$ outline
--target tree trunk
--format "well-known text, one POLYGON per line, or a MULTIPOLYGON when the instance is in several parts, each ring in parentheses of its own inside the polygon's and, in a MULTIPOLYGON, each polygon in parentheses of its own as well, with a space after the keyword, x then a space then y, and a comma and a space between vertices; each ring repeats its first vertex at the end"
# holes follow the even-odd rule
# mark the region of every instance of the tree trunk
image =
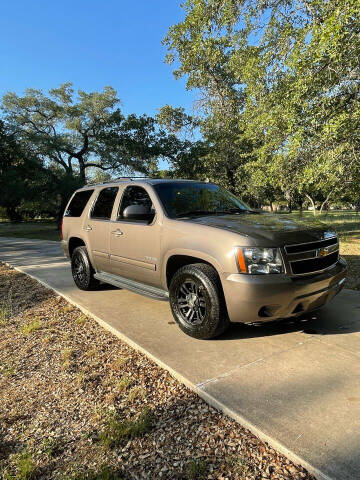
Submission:
POLYGON ((302 215, 303 211, 303 201, 301 200, 300 199, 298 203, 299 205, 300 214, 302 215))
POLYGON ((321 203, 320 214, 321 214, 325 205, 326 205, 332 193, 333 192, 330 192, 322 204, 321 203))
POLYGON ((20 222, 22 219, 23 218, 21 214, 17 211, 16 207, 11 206, 7 206, 9 207, 6 207, 6 213, 11 222, 20 222))
POLYGON ((316 214, 316 206, 314 201, 310 195, 306 194, 306 196, 310 201, 312 205, 313 209, 313 213, 315 217, 316 214))
POLYGON ((270 202, 270 207, 272 214, 274 211, 273 203, 271 200, 270 202))
POLYGON ((58 230, 60 230, 60 227, 63 215, 68 201, 68 197, 67 196, 63 196, 62 195, 60 204, 56 217, 56 221, 58 230))
POLYGON ((228 165, 226 168, 226 173, 230 188, 229 188, 232 193, 235 193, 236 191, 236 186, 234 176, 234 172, 232 168, 228 165))
POLYGON ((81 160, 79 158, 79 169, 80 177, 84 184, 86 183, 85 167, 85 163, 81 160))

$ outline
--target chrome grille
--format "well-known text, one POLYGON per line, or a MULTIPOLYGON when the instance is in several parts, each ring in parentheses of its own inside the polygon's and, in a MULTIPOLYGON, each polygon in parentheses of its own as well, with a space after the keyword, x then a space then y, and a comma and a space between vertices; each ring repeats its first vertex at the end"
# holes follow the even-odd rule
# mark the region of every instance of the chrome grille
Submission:
POLYGON ((339 258, 339 249, 338 238, 335 236, 328 239, 305 243, 285 246, 285 255, 291 275, 303 275, 321 272, 335 265, 339 258))

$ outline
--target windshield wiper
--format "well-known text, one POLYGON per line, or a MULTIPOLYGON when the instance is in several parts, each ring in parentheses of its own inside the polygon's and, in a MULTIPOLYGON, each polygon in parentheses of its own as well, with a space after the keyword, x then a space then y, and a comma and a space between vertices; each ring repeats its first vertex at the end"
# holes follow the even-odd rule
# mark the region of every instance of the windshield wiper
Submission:
POLYGON ((234 208, 226 209, 226 210, 219 212, 216 213, 220 213, 231 214, 238 213, 242 213, 251 214, 258 213, 252 210, 239 208, 240 207, 236 207, 234 208))

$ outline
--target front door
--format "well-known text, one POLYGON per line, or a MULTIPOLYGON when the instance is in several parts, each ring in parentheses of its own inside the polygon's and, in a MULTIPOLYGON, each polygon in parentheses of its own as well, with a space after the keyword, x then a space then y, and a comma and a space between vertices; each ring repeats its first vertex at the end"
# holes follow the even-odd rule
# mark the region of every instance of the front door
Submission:
POLYGON ((123 277, 158 287, 160 286, 160 273, 159 269, 160 251, 160 233, 161 227, 158 221, 151 197, 151 193, 141 186, 131 185, 124 190, 115 221, 111 222, 110 231, 110 268, 111 272, 123 277), (132 205, 142 205, 152 212, 153 216, 152 220, 146 222, 142 220, 131 221, 124 219, 122 215, 126 207, 132 205))
POLYGON ((90 248, 93 266, 98 271, 109 271, 110 257, 109 251, 110 243, 109 235, 110 227, 110 220, 115 199, 118 191, 118 187, 109 187, 101 189, 84 223, 83 228, 86 233, 87 239, 87 243, 90 248))

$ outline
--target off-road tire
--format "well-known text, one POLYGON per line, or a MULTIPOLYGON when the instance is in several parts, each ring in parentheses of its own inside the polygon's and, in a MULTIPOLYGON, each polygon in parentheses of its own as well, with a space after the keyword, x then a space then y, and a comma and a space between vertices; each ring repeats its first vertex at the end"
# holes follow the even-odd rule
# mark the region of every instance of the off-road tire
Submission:
POLYGON ((182 331, 188 335, 198 339, 210 339, 218 336, 228 328, 230 322, 228 316, 224 297, 220 279, 215 269, 208 264, 199 263, 183 266, 174 275, 171 281, 169 291, 170 302, 172 313, 176 322, 182 331), (200 292, 203 304, 205 304, 204 311, 202 319, 198 318, 198 323, 194 325, 185 320, 184 314, 181 310, 179 298, 182 294, 180 290, 184 284, 187 285, 195 284, 200 292))
POLYGON ((72 255, 71 260, 72 275, 75 283, 79 289, 87 291, 96 290, 100 287, 100 282, 94 278, 95 271, 92 266, 85 246, 78 246, 74 251, 72 255))

